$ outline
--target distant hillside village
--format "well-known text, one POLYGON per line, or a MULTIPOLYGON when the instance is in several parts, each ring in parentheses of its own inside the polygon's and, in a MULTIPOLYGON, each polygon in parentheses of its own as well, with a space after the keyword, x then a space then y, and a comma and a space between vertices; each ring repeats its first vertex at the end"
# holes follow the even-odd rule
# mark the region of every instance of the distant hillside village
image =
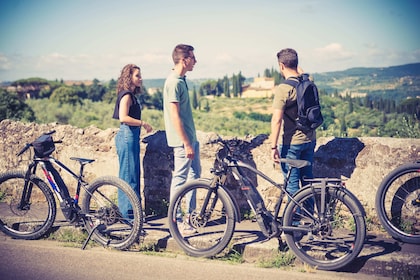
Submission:
POLYGON ((260 77, 254 78, 254 82, 248 85, 243 86, 242 90, 242 94, 241 97, 246 98, 268 98, 272 96, 275 83, 274 78, 260 77))

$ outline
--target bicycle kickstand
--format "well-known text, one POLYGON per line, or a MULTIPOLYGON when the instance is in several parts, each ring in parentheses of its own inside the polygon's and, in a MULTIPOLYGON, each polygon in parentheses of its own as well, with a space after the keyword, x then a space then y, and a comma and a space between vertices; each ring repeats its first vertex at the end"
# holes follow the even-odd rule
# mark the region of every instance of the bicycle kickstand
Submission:
POLYGON ((103 224, 97 224, 89 233, 87 238, 84 243, 81 249, 84 250, 91 238, 94 232, 98 227, 103 226, 103 224))

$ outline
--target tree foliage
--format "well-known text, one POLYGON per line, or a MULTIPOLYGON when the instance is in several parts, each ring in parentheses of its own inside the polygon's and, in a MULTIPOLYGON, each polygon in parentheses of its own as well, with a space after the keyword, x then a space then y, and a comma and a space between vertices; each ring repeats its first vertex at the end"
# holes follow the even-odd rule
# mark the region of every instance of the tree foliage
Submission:
POLYGON ((19 99, 16 94, 10 93, 0 89, 0 121, 6 119, 25 121, 32 122, 36 120, 35 115, 33 110, 24 102, 19 99))
MULTIPOLYGON (((102 128, 118 126, 118 121, 114 121, 111 117, 116 99, 116 80, 111 80, 107 84, 95 79, 92 83, 82 84, 65 85, 63 81, 48 81, 38 78, 14 81, 15 86, 26 87, 31 97, 25 101, 23 97, 28 97, 28 94, 7 93, 4 89, 0 93, 0 119, 6 118, 27 121, 35 121, 43 123, 56 122, 82 127, 93 125, 102 128)), ((348 94, 344 96, 338 94, 338 89, 331 89, 319 88, 324 122, 318 130, 317 136, 353 137, 368 136, 407 137, 420 138, 420 98, 409 98, 400 100, 370 95, 355 98, 348 94)), ((247 134, 270 133, 271 105, 273 99, 267 98, 257 99, 241 98, 242 89, 246 80, 240 72, 229 77, 225 75, 222 79, 205 81, 196 87, 191 87, 190 93, 196 127, 199 130, 217 133, 228 136, 238 136, 247 134)), ((144 94, 140 96, 140 101, 143 105, 142 117, 158 130, 164 130, 162 113, 163 107, 163 95, 160 89, 153 94, 147 94, 147 89, 143 88, 144 94)), ((273 69, 265 69, 264 76, 274 78, 276 85, 281 82, 282 78, 278 71, 273 69)))
POLYGON ((54 90, 50 97, 50 101, 55 102, 61 105, 66 104, 75 105, 83 103, 78 94, 78 92, 75 87, 62 86, 54 90))

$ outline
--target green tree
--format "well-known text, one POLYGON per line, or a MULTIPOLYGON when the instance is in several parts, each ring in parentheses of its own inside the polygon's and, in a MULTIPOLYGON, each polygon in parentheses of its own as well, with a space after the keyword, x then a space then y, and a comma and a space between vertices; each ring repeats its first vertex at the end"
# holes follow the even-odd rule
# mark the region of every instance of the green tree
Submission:
POLYGON ((106 91, 104 95, 102 97, 102 101, 104 101, 109 104, 115 104, 117 97, 116 91, 117 85, 117 81, 116 81, 113 79, 111 79, 106 87, 105 86, 106 91))
POLYGON ((33 78, 23 79, 17 80, 10 85, 15 86, 33 86, 40 87, 38 86, 48 85, 49 83, 46 79, 38 78, 33 78))
POLYGON ((280 73, 276 70, 273 70, 272 76, 274 79, 274 83, 275 85, 279 85, 283 80, 283 78, 280 73))
POLYGON ((349 113, 352 113, 354 111, 354 107, 353 100, 350 96, 349 98, 349 102, 348 100, 349 107, 348 108, 349 113))
POLYGON ((109 104, 115 104, 117 97, 117 95, 115 91, 107 90, 107 92, 103 95, 102 100, 103 101, 109 104))
POLYGON ((236 97, 241 96, 242 94, 242 88, 243 84, 246 79, 244 76, 243 77, 240 71, 237 75, 233 74, 232 79, 232 88, 233 96, 236 97))
POLYGON ((218 93, 220 89, 216 80, 208 80, 200 85, 200 88, 205 96, 207 95, 211 95, 218 96, 218 93))
POLYGON ((230 86, 229 79, 227 75, 225 75, 223 79, 223 90, 225 97, 230 98, 230 86))
MULTIPOLYGON (((40 93, 44 88, 48 88, 49 84, 50 83, 46 80, 41 78, 30 78, 26 79, 21 79, 16 81, 11 84, 12 86, 21 87, 25 89, 24 94, 29 94, 30 98, 39 98, 41 94, 42 93, 40 93)), ((42 94, 46 94, 43 90, 42 94)))
POLYGON ((209 112, 210 110, 210 106, 209 102, 207 98, 205 98, 204 101, 206 102, 204 107, 204 111, 209 112))
POLYGON ((420 120, 420 99, 418 98, 410 98, 405 100, 400 103, 398 111, 402 113, 406 113, 410 115, 413 115, 418 119, 416 120, 420 120))
POLYGON ((117 85, 117 81, 113 79, 111 79, 108 84, 107 89, 108 87, 108 91, 111 91, 115 93, 116 91, 117 85))
POLYGON ((163 93, 159 90, 151 96, 151 102, 153 107, 158 110, 161 111, 163 110, 163 93))
POLYGON ((32 122, 36 120, 35 114, 31 108, 24 102, 19 99, 17 95, 13 93, 9 93, 3 90, 0 90, 0 121, 5 119, 20 120, 25 121, 32 122))
POLYGON ((72 87, 64 86, 62 86, 54 90, 50 97, 51 102, 56 102, 60 104, 60 105, 65 104, 75 105, 78 104, 82 104, 81 100, 76 89, 72 87))
POLYGON ((347 127, 345 117, 343 114, 342 117, 340 119, 340 130, 343 136, 346 135, 347 135, 347 127))
POLYGON ((197 90, 196 92, 196 88, 194 85, 192 96, 192 105, 193 109, 197 109, 199 108, 198 95, 197 90))
POLYGON ((232 92, 234 97, 238 97, 239 93, 238 84, 238 79, 236 75, 234 73, 232 76, 232 92))
POLYGON ((246 79, 242 74, 240 71, 237 77, 237 83, 238 83, 237 87, 238 91, 238 95, 241 96, 242 94, 242 88, 243 84, 246 79))
POLYGON ((94 79, 93 82, 93 83, 87 90, 87 98, 93 101, 101 101, 103 96, 106 92, 106 90, 104 86, 102 85, 98 79, 94 79))

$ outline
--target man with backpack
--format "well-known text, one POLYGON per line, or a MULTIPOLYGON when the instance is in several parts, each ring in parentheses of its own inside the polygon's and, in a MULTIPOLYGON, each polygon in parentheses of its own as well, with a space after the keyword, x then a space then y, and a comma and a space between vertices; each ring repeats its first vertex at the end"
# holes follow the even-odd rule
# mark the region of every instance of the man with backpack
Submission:
MULTIPOLYGON (((279 162, 279 158, 301 159, 313 162, 314 152, 316 141, 316 134, 315 130, 322 122, 318 97, 318 92, 315 85, 308 77, 298 65, 298 55, 295 50, 288 48, 278 52, 277 55, 280 71, 285 81, 276 87, 274 92, 273 109, 273 113, 271 123, 271 157, 275 162, 279 162), (310 107, 306 112, 304 107, 310 107)), ((299 181, 304 185, 303 178, 313 178, 312 165, 299 169, 293 168, 288 184, 287 191, 294 195, 299 189, 299 181)), ((289 168, 288 164, 281 163, 282 172, 285 176, 289 168)))

